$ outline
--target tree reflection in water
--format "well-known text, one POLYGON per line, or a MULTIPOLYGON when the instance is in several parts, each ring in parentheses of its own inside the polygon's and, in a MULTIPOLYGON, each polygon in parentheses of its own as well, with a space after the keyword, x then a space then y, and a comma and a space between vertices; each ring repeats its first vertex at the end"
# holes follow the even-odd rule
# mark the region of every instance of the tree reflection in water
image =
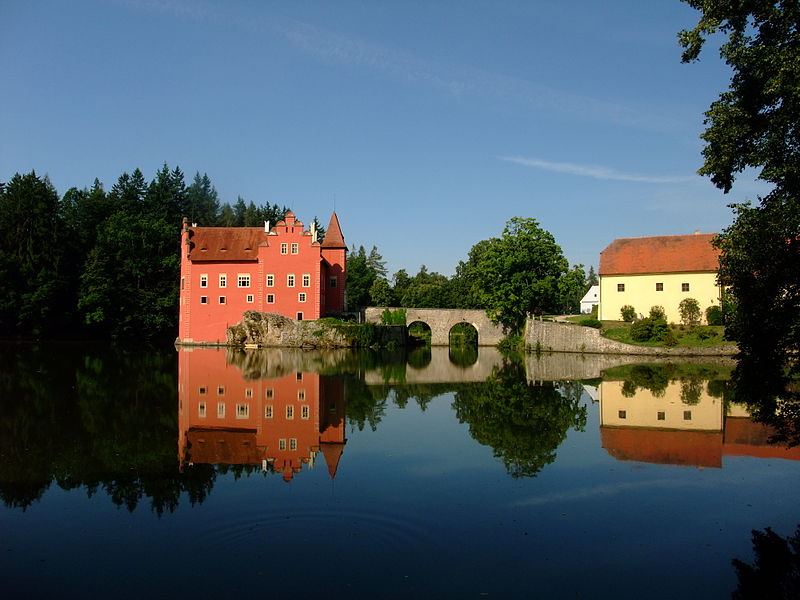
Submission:
POLYGON ((215 471, 204 467, 177 471, 175 455, 176 356, 174 351, 156 351, 151 348, 127 348, 65 344, 41 346, 36 344, 0 344, 2 410, 0 414, 0 497, 5 506, 25 509, 40 498, 53 482, 66 491, 84 487, 88 496, 103 490, 115 504, 133 511, 147 497, 152 510, 158 514, 175 510, 184 492, 191 503, 202 502, 212 490, 215 471))
POLYGON ((772 442, 790 446, 800 445, 800 363, 795 359, 792 363, 769 356, 741 355, 732 377, 737 400, 746 404, 750 413, 755 420, 773 428, 772 442))
POLYGON ((556 450, 566 437, 568 429, 584 430, 586 422, 586 406, 580 406, 582 385, 553 382, 545 382, 535 385, 528 383, 523 363, 513 360, 506 360, 500 369, 487 378, 485 382, 464 387, 456 392, 453 405, 460 422, 468 424, 471 436, 480 443, 491 447, 512 477, 533 477, 545 466, 555 460, 556 450))
POLYGON ((738 586, 731 596, 735 600, 761 600, 765 599, 786 600, 800 598, 800 526, 793 535, 785 539, 767 527, 764 531, 752 530, 752 537, 755 560, 752 566, 738 559, 732 561, 738 577, 738 586))

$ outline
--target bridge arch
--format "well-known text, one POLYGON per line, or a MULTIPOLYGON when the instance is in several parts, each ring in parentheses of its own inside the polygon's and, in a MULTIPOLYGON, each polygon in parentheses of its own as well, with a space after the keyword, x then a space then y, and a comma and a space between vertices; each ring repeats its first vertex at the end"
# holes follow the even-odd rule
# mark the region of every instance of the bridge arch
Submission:
MULTIPOLYGON (((475 329, 478 335, 478 344, 482 346, 493 346, 498 344, 504 337, 502 329, 491 322, 486 315, 485 310, 451 309, 406 308, 406 323, 417 321, 427 324, 431 330, 431 346, 449 346, 449 332, 456 324, 464 322, 471 324, 475 329)), ((381 323, 381 315, 387 307, 368 307, 365 311, 365 321, 375 323, 381 323)), ((390 311, 398 309, 395 307, 388 307, 390 311)))

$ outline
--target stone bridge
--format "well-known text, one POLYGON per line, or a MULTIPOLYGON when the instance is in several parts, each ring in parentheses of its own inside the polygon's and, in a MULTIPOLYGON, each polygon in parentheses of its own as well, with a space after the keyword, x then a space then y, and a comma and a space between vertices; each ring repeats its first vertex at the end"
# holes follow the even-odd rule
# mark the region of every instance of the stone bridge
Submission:
MULTIPOLYGON (((449 335, 452 328, 459 323, 467 323, 472 325, 478 333, 478 346, 495 346, 505 337, 501 327, 495 325, 487 318, 485 310, 412 308, 406 308, 406 324, 410 325, 415 322, 422 322, 429 326, 431 331, 431 346, 444 346, 449 345, 449 335)), ((365 311, 365 322, 381 324, 381 313, 388 307, 367 307, 365 311)), ((390 306, 388 310, 399 310, 390 306)))

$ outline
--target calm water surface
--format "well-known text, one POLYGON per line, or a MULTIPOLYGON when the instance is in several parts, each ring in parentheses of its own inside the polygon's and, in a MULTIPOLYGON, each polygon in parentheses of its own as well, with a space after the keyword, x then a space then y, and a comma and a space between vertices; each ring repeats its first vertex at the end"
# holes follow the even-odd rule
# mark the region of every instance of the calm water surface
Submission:
POLYGON ((272 598, 728 598, 738 583, 731 559, 752 561, 751 530, 769 526, 782 535, 792 534, 799 521, 800 452, 767 445, 767 434, 732 397, 728 365, 622 366, 569 355, 512 361, 489 349, 451 356, 446 348, 404 356, 341 352, 174 350, 157 351, 103 346, 7 344, 0 346, 3 370, 0 376, 0 571, 3 597, 171 596, 228 597, 246 593, 272 598))

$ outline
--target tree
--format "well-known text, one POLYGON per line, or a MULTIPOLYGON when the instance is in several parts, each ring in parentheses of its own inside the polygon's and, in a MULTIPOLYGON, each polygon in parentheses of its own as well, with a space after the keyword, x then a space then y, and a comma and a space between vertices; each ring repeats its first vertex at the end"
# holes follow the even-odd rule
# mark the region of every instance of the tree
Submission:
POLYGON ((587 277, 586 283, 587 291, 591 286, 599 285, 599 280, 594 270, 593 265, 590 265, 589 271, 587 277))
POLYGON ((800 351, 800 84, 800 4, 792 0, 683 0, 702 13, 694 29, 679 32, 684 62, 696 61, 708 36, 718 33, 728 36, 719 53, 733 71, 729 88, 721 94, 706 113, 704 161, 699 173, 710 177, 713 183, 726 193, 730 191, 738 173, 749 167, 757 169, 759 178, 772 184, 772 192, 759 199, 758 205, 736 204, 734 223, 715 241, 721 251, 719 282, 730 290, 737 309, 725 335, 738 342, 742 357, 735 378, 747 388, 759 389, 758 385, 749 386, 743 381, 752 375, 755 383, 764 373, 763 367, 779 365, 785 376, 800 369, 800 362, 788 362, 788 357, 800 351), (745 370, 749 365, 757 368, 751 375, 745 370))
POLYGON ((699 304, 697 300, 693 298, 684 298, 679 304, 679 313, 683 324, 687 326, 694 326, 699 325, 701 313, 699 304))
MULTIPOLYGON (((196 172, 192 183, 186 190, 186 202, 185 211, 188 213, 182 216, 188 216, 190 222, 195 222, 202 226, 211 226, 218 223, 220 209, 216 190, 213 186, 207 174, 204 173, 202 177, 196 172)), ((231 221, 234 217, 230 215, 231 221)))
POLYGON ((477 259, 472 290, 481 303, 486 307, 489 318, 512 333, 521 333, 529 314, 538 314, 559 310, 562 298, 558 280, 568 272, 569 265, 560 248, 551 234, 540 227, 536 219, 515 217, 507 222, 501 237, 488 240, 477 259))
POLYGON ((357 250, 354 245, 347 260, 347 281, 346 286, 347 308, 351 310, 370 305, 370 290, 377 276, 375 272, 367 263, 367 256, 365 248, 361 245, 357 250))
POLYGON ((66 286, 61 266, 63 255, 60 209, 58 194, 47 177, 41 178, 34 171, 25 175, 15 174, 0 194, 0 332, 41 335, 53 331, 62 316, 63 293, 66 286))
POLYGON ((369 292, 371 303, 374 306, 392 306, 396 303, 393 291, 389 283, 385 277, 377 277, 371 286, 369 292))

